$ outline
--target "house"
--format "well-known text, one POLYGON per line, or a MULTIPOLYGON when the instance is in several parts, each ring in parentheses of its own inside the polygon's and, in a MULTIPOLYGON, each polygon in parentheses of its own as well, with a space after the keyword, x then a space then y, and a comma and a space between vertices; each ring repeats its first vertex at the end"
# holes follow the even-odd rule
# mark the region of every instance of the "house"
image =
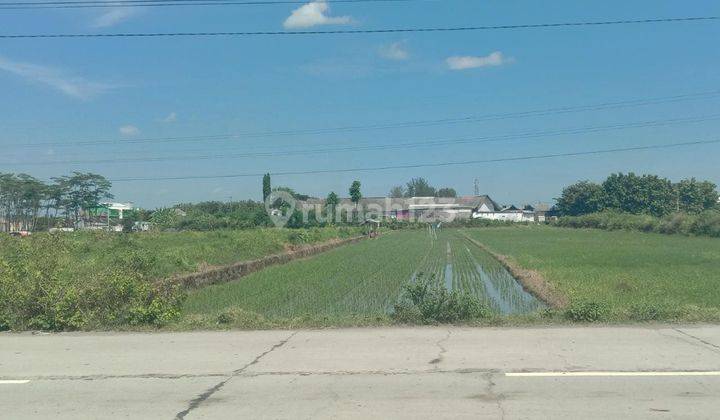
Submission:
MULTIPOLYGON (((356 205, 348 198, 340 199, 335 213, 340 215, 361 212, 367 217, 406 221, 415 221, 426 222, 477 219, 483 219, 514 222, 544 222, 548 213, 552 210, 549 205, 541 203, 531 205, 517 206, 513 205, 501 206, 487 195, 477 195, 448 198, 432 197, 407 197, 399 198, 377 197, 363 197, 356 205)), ((297 207, 306 214, 313 209, 316 215, 325 215, 325 199, 310 198, 306 200, 298 202, 297 207)))
POLYGON ((116 218, 123 221, 124 212, 130 212, 135 210, 133 203, 120 203, 104 202, 99 204, 99 206, 89 210, 90 213, 95 216, 107 215, 109 212, 110 218, 116 218))
MULTIPOLYGON (((365 214, 373 217, 407 221, 448 221, 460 219, 471 219, 478 209, 485 211, 495 211, 499 206, 487 195, 448 198, 436 197, 405 197, 399 198, 377 197, 366 197, 361 199, 357 205, 347 198, 340 199, 337 208, 337 213, 361 211, 365 214)), ((298 203, 298 208, 302 211, 307 212, 314 209, 317 214, 324 213, 325 199, 319 199, 311 198, 298 203)))
POLYGON ((534 213, 535 217, 534 221, 542 223, 546 221, 551 217, 555 216, 554 206, 552 206, 546 203, 536 203, 538 204, 525 206, 531 209, 534 213))
POLYGON ((89 220, 80 220, 75 227, 79 229, 88 230, 104 230, 121 232, 124 227, 120 224, 113 226, 111 221, 114 219, 120 223, 128 213, 133 212, 137 210, 132 203, 122 203, 102 202, 98 206, 85 210, 89 220))
POLYGON ((532 212, 519 208, 514 205, 509 205, 502 207, 497 207, 490 211, 478 211, 473 214, 473 218, 479 218, 492 220, 516 222, 532 221, 532 212))
POLYGON ((14 232, 27 230, 25 224, 19 221, 10 221, 0 216, 0 232, 14 232))
POLYGON ((546 221, 547 215, 551 210, 549 204, 540 203, 533 205, 528 204, 523 206, 508 205, 506 206, 496 206, 495 209, 485 208, 479 208, 473 214, 473 218, 479 218, 492 220, 516 222, 537 222, 541 223, 546 221))

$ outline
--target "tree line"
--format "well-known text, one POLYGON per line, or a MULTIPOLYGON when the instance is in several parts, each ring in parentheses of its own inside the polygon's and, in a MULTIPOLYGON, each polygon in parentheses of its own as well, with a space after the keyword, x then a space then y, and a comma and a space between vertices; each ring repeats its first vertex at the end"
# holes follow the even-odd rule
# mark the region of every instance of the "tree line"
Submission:
POLYGON ((403 186, 404 185, 393 186, 389 193, 389 197, 395 198, 408 197, 433 197, 452 198, 457 196, 455 189, 448 187, 437 189, 428 183, 430 182, 420 176, 419 178, 413 178, 403 186))
POLYGON ((699 181, 694 178, 684 179, 676 183, 656 175, 637 175, 631 172, 627 174, 620 173, 612 174, 602 183, 587 181, 581 181, 564 188, 561 195, 557 200, 557 209, 561 215, 577 216, 609 210, 635 214, 645 214, 660 217, 673 213, 697 214, 707 210, 718 208, 718 192, 714 183, 707 181, 699 181))
POLYGON ((110 191, 112 186, 111 182, 101 175, 90 173, 74 172, 70 175, 52 178, 50 182, 45 182, 27 174, 0 173, 0 230, 26 230, 30 231, 50 228, 56 225, 76 225, 87 218, 87 210, 98 206, 102 200, 114 198, 110 191))

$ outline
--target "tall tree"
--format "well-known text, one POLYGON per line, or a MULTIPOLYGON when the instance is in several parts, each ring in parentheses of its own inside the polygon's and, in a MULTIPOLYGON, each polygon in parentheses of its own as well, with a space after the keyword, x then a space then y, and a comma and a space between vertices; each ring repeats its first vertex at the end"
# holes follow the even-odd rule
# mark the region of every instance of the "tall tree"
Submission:
POLYGON ((270 173, 266 173, 263 177, 263 203, 266 199, 267 200, 268 195, 269 197, 272 192, 271 183, 270 173))
POLYGON ((20 190, 19 194, 20 202, 20 223, 24 230, 34 230, 37 222, 39 211, 45 198, 46 189, 46 185, 37 179, 27 174, 18 174, 18 178, 20 190))
POLYGON ((351 186, 349 189, 349 193, 351 200, 355 205, 356 210, 357 212, 358 204, 359 202, 362 197, 361 189, 361 185, 360 181, 356 180, 351 184, 351 186))
POLYGON ((58 182, 54 182, 51 184, 46 186, 45 218, 49 228, 50 219, 51 219, 50 211, 53 210, 52 218, 57 219, 59 210, 62 208, 66 191, 63 185, 58 182))
POLYGON ((648 214, 656 216, 662 216, 671 212, 676 208, 677 196, 670 180, 653 175, 646 175, 638 176, 631 172, 626 175, 621 173, 610 175, 602 185, 604 194, 605 208, 636 214, 648 214))
POLYGON ((426 179, 421 177, 419 178, 414 178, 409 181, 406 186, 405 197, 432 197, 436 196, 436 192, 435 188, 430 185, 426 179))
POLYGON ((327 213, 332 223, 335 219, 337 206, 339 203, 339 198, 335 192, 330 192, 327 197, 325 203, 327 213))
POLYGON ((65 176, 56 180, 62 185, 66 192, 64 203, 65 210, 67 215, 72 215, 76 224, 80 221, 83 211, 97 207, 102 200, 115 198, 110 192, 112 185, 110 181, 100 175, 89 173, 74 172, 72 176, 65 176))
POLYGON ((603 186, 589 181, 581 181, 563 189, 561 196, 557 200, 557 208, 562 215, 574 216, 596 212, 602 210, 603 206, 603 186))
POLYGON ((389 197, 394 198, 400 198, 405 196, 405 190, 404 186, 399 185, 397 186, 392 187, 389 193, 389 197))
POLYGON ((682 180, 675 185, 676 195, 676 210, 691 213, 699 213, 705 210, 713 208, 718 205, 718 193, 716 189, 716 185, 711 182, 705 181, 698 181, 694 178, 682 180))
POLYGON ((457 197, 457 193, 454 188, 445 187, 447 188, 442 188, 437 191, 437 197, 448 198, 452 198, 457 197))
POLYGON ((46 198, 46 185, 37 179, 27 174, 0 174, 0 218, 3 222, 3 230, 9 231, 13 229, 26 230, 34 230, 38 219, 39 212, 46 198))

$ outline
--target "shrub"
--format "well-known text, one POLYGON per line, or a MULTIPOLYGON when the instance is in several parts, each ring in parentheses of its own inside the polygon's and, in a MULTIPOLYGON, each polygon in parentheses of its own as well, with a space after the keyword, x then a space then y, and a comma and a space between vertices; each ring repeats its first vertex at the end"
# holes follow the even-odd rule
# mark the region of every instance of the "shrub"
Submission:
POLYGON ((216 324, 222 326, 231 326, 241 328, 255 329, 262 328, 267 328, 269 325, 269 321, 264 317, 262 315, 255 312, 237 308, 231 308, 219 313, 216 318, 216 324))
POLYGON ((636 304, 630 307, 629 318, 635 321, 648 321, 657 320, 663 318, 663 311, 658 307, 654 305, 643 303, 639 304, 636 304))
POLYGON ((183 293, 176 287, 156 287, 144 278, 143 274, 133 264, 123 265, 114 264, 97 271, 89 278, 69 275, 63 262, 69 255, 73 244, 62 235, 40 235, 30 240, 3 240, 4 251, 0 258, 0 323, 7 329, 75 330, 123 325, 163 325, 178 316, 183 293))
POLYGON ((690 232, 696 235, 699 235, 715 237, 720 237, 720 211, 707 211, 700 214, 690 225, 690 232))
POLYGON ((455 290, 448 292, 446 288, 434 281, 434 275, 427 278, 420 273, 417 277, 415 282, 405 285, 403 295, 400 301, 395 305, 393 317, 397 322, 406 323, 449 323, 489 317, 490 312, 486 306, 482 304, 476 296, 455 290))
POLYGON ((572 321, 579 322, 594 322, 599 321, 605 318, 607 314, 607 309, 603 304, 589 301, 587 302, 582 302, 571 305, 565 312, 566 318, 572 321))
POLYGON ((676 213, 661 218, 648 215, 639 215, 609 211, 595 213, 579 216, 562 217, 552 224, 556 226, 574 228, 591 228, 607 230, 625 230, 671 234, 678 234, 720 237, 720 211, 707 211, 697 215, 693 215, 682 213, 676 213))

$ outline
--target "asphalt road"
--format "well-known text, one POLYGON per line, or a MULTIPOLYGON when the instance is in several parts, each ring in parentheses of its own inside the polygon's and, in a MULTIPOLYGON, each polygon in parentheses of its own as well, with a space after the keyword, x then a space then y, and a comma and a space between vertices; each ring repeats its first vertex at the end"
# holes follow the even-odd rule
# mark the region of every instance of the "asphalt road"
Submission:
POLYGON ((0 334, 0 418, 14 419, 37 418, 67 419, 102 418, 194 419, 261 418, 506 418, 640 418, 679 419, 717 418, 720 411, 720 326, 694 326, 690 327, 495 328, 409 328, 140 334, 0 334))

